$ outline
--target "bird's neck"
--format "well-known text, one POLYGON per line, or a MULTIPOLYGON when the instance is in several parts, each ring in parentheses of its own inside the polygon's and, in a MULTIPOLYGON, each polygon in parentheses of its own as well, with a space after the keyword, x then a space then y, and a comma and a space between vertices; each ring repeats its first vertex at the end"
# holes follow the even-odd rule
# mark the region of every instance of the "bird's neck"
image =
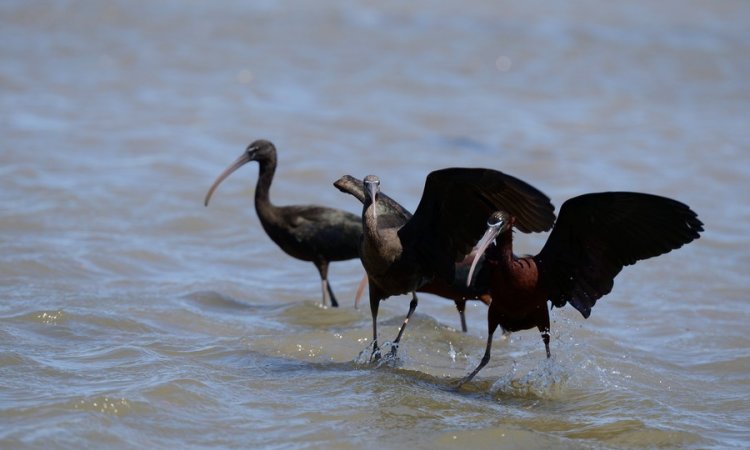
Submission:
POLYGON ((375 213, 377 206, 376 202, 372 201, 364 204, 362 216, 363 216, 363 232, 366 238, 372 241, 378 241, 379 237, 377 220, 375 213))
POLYGON ((276 169, 276 162, 274 158, 269 160, 259 160, 259 173, 258 180, 256 184, 255 195, 255 200, 256 210, 261 219, 271 214, 274 209, 274 207, 270 199, 270 189, 276 169))
POLYGON ((486 252, 486 259, 489 264, 498 265, 504 267, 511 267, 514 258, 512 244, 512 231, 509 230, 499 235, 496 239, 496 244, 486 252))
POLYGON ((361 248, 361 258, 367 272, 372 275, 382 275, 386 273, 395 260, 401 257, 403 250, 397 232, 398 228, 381 228, 376 217, 374 217, 373 213, 378 203, 371 203, 364 206, 363 211, 363 236, 361 248))

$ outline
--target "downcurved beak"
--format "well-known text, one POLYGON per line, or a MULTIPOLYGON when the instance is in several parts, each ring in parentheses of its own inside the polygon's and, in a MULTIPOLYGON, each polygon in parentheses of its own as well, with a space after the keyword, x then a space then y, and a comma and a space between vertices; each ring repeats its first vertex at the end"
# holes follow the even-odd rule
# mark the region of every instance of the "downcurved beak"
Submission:
POLYGON ((467 279, 467 287, 471 285, 474 270, 479 260, 486 250, 487 248, 495 239, 500 233, 503 227, 504 221, 499 221, 493 224, 488 223, 488 227, 485 233, 478 243, 477 243, 475 256, 472 262, 467 279))
POLYGON ((367 187, 369 191, 370 198, 372 199, 373 205, 373 220, 377 219, 377 195, 378 187, 376 183, 369 183, 368 182, 367 187))
POLYGON ((208 206, 210 199, 214 192, 217 188, 220 183, 235 171, 245 164, 252 160, 251 152, 245 151, 241 156, 219 175, 210 188, 207 193, 204 202, 204 206, 208 206))

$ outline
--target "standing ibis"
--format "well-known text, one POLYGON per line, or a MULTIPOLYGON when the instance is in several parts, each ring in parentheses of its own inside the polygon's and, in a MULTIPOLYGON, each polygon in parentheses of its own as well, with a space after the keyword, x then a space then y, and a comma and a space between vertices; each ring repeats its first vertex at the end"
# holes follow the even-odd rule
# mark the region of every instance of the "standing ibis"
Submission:
MULTIPOLYGON (((557 221, 540 253, 535 256, 518 257, 512 253, 512 228, 519 227, 520 219, 514 212, 502 209, 490 216, 484 237, 479 241, 476 259, 484 253, 484 269, 489 271, 492 301, 488 310, 488 336, 484 355, 476 369, 459 382, 459 387, 473 378, 489 362, 493 333, 499 325, 505 333, 536 327, 541 332, 548 359, 550 357, 549 342, 550 321, 547 306, 547 300, 554 307, 562 307, 568 302, 587 319, 597 300, 612 290, 615 278, 624 266, 677 249, 699 237, 704 225, 689 207, 675 200, 650 194, 627 192, 588 193, 568 200, 561 207, 557 221)), ((468 275, 471 281, 473 266, 468 275)))
POLYGON ((339 305, 328 281, 328 270, 329 262, 347 260, 357 258, 359 241, 362 234, 362 223, 360 217, 351 213, 327 207, 312 205, 275 206, 270 202, 269 191, 277 165, 276 147, 268 140, 257 140, 250 144, 240 157, 218 176, 205 197, 205 206, 220 183, 232 173, 248 162, 256 160, 259 164, 259 174, 255 191, 255 208, 262 226, 270 238, 287 254, 300 260, 312 262, 319 271, 324 306, 329 303, 335 308, 339 305))
POLYGON ((456 262, 463 260, 482 234, 487 217, 495 210, 509 210, 516 216, 518 229, 525 232, 538 232, 550 229, 554 221, 554 208, 547 196, 532 186, 512 176, 490 169, 449 168, 432 172, 428 175, 419 205, 411 219, 394 209, 386 197, 379 192, 380 180, 371 174, 363 180, 365 195, 362 214, 363 232, 360 251, 360 257, 368 276, 370 305, 373 323, 373 348, 371 359, 380 359, 377 330, 377 318, 380 301, 394 295, 411 294, 412 298, 407 315, 392 345, 391 353, 394 357, 403 332, 418 303, 416 290, 437 278, 450 284, 454 281, 456 262))

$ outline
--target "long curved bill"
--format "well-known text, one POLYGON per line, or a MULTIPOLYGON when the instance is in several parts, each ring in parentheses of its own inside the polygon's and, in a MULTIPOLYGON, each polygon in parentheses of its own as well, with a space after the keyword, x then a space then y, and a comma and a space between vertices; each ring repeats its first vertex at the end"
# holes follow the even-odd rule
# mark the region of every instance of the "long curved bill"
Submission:
POLYGON ((251 161, 250 153, 246 151, 235 161, 226 169, 219 175, 210 188, 207 193, 204 202, 204 206, 208 206, 211 197, 216 189, 220 183, 235 171, 245 164, 251 161))
POLYGON ((500 221, 495 223, 488 223, 488 227, 485 233, 478 243, 477 243, 475 256, 470 268, 467 280, 467 287, 471 285, 474 270, 479 260, 489 245, 495 240, 503 226, 503 222, 500 221))
POLYGON ((377 207, 376 198, 378 187, 376 183, 368 183, 367 186, 370 192, 369 193, 373 201, 373 219, 376 220, 377 218, 377 207))

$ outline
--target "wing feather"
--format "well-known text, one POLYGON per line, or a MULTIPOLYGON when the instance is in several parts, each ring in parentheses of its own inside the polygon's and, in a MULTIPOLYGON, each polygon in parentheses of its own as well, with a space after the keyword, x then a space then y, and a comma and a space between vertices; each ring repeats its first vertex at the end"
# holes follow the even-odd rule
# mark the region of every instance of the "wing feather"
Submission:
POLYGON ((562 205, 557 222, 541 252, 534 258, 538 266, 542 283, 554 306, 561 307, 570 302, 586 318, 597 300, 611 291, 616 275, 626 266, 641 260, 664 254, 698 238, 704 226, 697 216, 687 205, 671 199, 651 194, 627 192, 605 192, 588 194, 569 199, 562 205))

